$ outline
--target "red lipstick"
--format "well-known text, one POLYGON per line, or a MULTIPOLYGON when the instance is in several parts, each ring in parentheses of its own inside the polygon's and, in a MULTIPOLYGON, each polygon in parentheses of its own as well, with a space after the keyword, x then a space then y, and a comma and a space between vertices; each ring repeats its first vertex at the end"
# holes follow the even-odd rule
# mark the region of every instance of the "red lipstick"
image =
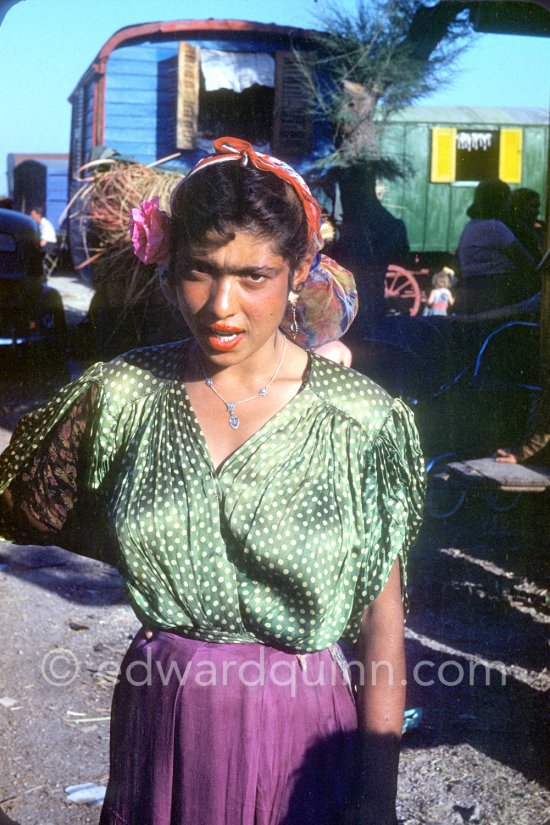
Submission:
POLYGON ((217 330, 227 334, 234 333, 240 333, 244 330, 233 326, 220 323, 215 323, 210 325, 209 324, 210 329, 217 330))
POLYGON ((216 350, 222 352, 232 351, 239 343, 243 335, 243 330, 236 327, 220 323, 209 324, 210 335, 208 337, 208 341, 211 347, 216 350))

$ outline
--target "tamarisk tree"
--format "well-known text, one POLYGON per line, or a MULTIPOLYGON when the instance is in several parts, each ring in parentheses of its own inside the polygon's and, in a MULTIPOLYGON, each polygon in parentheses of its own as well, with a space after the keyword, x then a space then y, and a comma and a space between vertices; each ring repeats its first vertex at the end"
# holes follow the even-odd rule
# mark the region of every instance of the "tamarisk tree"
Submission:
MULTIPOLYGON (((302 67, 316 115, 332 128, 332 151, 319 161, 322 180, 331 188, 338 182, 343 210, 340 254, 356 272, 359 281, 366 279, 363 267, 385 267, 392 243, 391 217, 377 199, 375 189, 377 177, 389 180, 406 175, 407 169, 397 159, 381 154, 379 138, 385 119, 403 107, 413 103, 452 80, 456 59, 470 43, 472 34, 466 3, 422 0, 359 0, 354 14, 337 5, 329 5, 318 14, 318 26, 322 31, 315 35, 316 64, 303 60, 302 67)), ((394 237, 397 248, 393 258, 403 252, 402 238, 394 237)), ((398 236, 403 234, 404 226, 400 229, 395 222, 394 229, 398 236)))

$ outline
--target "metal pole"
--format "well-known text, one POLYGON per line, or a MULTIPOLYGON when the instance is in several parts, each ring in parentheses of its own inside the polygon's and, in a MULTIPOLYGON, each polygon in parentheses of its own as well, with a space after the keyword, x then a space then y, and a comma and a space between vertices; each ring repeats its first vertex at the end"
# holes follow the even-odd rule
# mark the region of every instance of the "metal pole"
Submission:
MULTIPOLYGON (((550 260, 547 260, 541 272, 541 298, 540 321, 540 340, 541 374, 543 384, 550 382, 550 260)), ((545 214, 546 226, 544 247, 546 251, 550 249, 550 124, 547 138, 546 203, 545 214)), ((550 101, 549 103, 549 123, 550 121, 550 101)))

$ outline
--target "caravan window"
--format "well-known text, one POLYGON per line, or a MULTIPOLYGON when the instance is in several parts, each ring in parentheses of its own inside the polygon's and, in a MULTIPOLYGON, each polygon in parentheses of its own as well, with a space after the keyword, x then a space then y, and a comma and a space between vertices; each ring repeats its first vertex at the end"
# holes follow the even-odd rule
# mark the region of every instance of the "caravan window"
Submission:
POLYGON ((312 149, 311 109, 303 76, 293 52, 279 51, 273 54, 265 52, 239 52, 201 48, 186 42, 180 42, 177 57, 161 62, 159 69, 159 84, 165 98, 172 101, 170 111, 163 112, 160 119, 162 123, 160 152, 164 155, 176 150, 210 149, 212 138, 225 134, 231 134, 248 140, 260 149, 288 158, 304 156, 312 149))
POLYGON ((478 181, 490 178, 497 178, 499 171, 499 130, 464 130, 457 130, 456 141, 456 181, 478 181))
POLYGON ((270 54, 254 52, 250 53, 202 49, 200 56, 200 76, 198 130, 200 137, 210 140, 223 133, 234 134, 259 146, 270 144, 273 127, 273 117, 275 74, 275 60, 270 54))

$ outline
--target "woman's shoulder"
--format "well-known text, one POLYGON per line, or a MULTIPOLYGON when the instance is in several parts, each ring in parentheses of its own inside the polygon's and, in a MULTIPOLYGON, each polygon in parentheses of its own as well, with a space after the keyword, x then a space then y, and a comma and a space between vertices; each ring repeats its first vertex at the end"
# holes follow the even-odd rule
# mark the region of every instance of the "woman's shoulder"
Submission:
POLYGON ((383 425, 394 404, 394 399, 379 385, 367 376, 353 369, 335 363, 319 355, 312 355, 312 371, 310 379, 310 387, 317 397, 323 402, 360 425, 370 436, 374 436, 383 425))
POLYGON ((188 341, 177 342, 134 349, 117 356, 110 361, 102 364, 102 382, 104 391, 107 397, 115 401, 132 402, 145 395, 156 393, 168 384, 181 376, 182 364, 188 341))
POLYGON ((496 218, 489 218, 478 222, 480 225, 479 230, 487 233, 491 233, 494 235, 499 236, 513 237, 513 233, 505 222, 496 218))

